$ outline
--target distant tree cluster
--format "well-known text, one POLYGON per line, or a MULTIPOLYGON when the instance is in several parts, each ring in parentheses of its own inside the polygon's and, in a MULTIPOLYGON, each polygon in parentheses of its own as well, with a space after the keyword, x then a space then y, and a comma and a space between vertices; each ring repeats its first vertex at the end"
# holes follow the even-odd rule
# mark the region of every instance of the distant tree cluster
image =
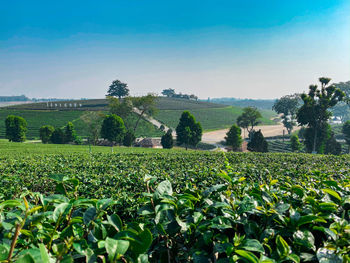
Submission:
POLYGON ((192 94, 191 95, 179 93, 177 94, 174 89, 165 89, 162 91, 162 95, 167 96, 165 97, 179 98, 191 100, 196 100, 197 102, 198 98, 196 95, 192 94))
POLYGON ((74 126, 72 122, 68 122, 66 126, 62 129, 63 128, 56 127, 56 128, 50 125, 45 125, 40 128, 39 131, 41 141, 45 144, 47 143, 60 144, 73 143, 77 144, 81 144, 81 140, 77 135, 74 126))

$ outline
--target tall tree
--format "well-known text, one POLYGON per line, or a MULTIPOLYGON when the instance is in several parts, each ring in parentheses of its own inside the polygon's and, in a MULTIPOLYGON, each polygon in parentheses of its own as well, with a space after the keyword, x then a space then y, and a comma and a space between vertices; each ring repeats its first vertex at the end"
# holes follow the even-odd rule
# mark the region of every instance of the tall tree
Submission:
POLYGON ((180 145, 185 144, 186 149, 186 151, 189 145, 194 146, 195 146, 201 141, 202 133, 202 128, 200 123, 196 121, 193 115, 188 111, 184 111, 181 116, 179 122, 178 126, 176 128, 177 139, 177 143, 180 145))
POLYGON ((127 84, 122 82, 119 80, 114 80, 110 86, 108 91, 107 96, 114 96, 119 98, 119 99, 121 98, 129 95, 129 89, 127 88, 127 84))
POLYGON ((118 99, 114 97, 110 96, 107 97, 108 103, 109 112, 112 114, 114 114, 121 117, 124 121, 129 115, 131 115, 133 111, 133 99, 130 97, 126 97, 122 99, 118 99))
POLYGON ((86 127, 86 129, 89 135, 88 136, 89 142, 95 145, 97 144, 101 128, 101 126, 104 115, 102 112, 90 111, 92 112, 87 112, 80 116, 81 120, 85 123, 86 127))
POLYGON ((161 144, 164 149, 169 149, 173 148, 173 140, 172 131, 173 130, 169 129, 168 130, 161 138, 161 144))
POLYGON ((249 134, 253 131, 254 127, 258 125, 260 123, 259 119, 263 117, 262 116, 260 112, 254 107, 247 107, 243 109, 243 113, 237 118, 237 125, 242 128, 247 130, 248 134, 249 134))
POLYGON ((296 115, 299 105, 301 101, 300 96, 299 94, 295 94, 291 95, 287 95, 282 97, 275 102, 272 108, 275 111, 279 114, 282 114, 282 121, 289 134, 291 134, 291 130, 292 132, 294 126, 296 126, 296 115))
POLYGON ((76 132, 74 128, 74 126, 72 122, 68 122, 65 128, 64 135, 65 139, 65 143, 67 143, 74 142, 76 138, 77 137, 76 132))
POLYGON ((50 142, 52 134, 54 131, 55 130, 53 126, 49 125, 44 125, 46 126, 42 126, 39 131, 40 135, 41 142, 45 144, 50 142))
POLYGON ((64 144, 65 140, 64 131, 60 128, 55 128, 55 129, 51 136, 51 142, 55 144, 64 144))
POLYGON ((113 142, 120 143, 122 140, 124 136, 126 130, 125 127, 123 120, 118 116, 113 114, 112 114, 105 116, 105 117, 102 124, 101 130, 101 134, 102 138, 106 139, 111 142, 113 142))
POLYGON ((348 146, 348 153, 350 153, 350 121, 346 121, 343 125, 342 130, 342 132, 345 138, 345 140, 348 146))
POLYGON ((5 122, 6 132, 6 138, 11 142, 22 142, 26 140, 26 138, 25 134, 27 130, 27 123, 25 119, 19 116, 10 115, 6 118, 5 122))
MULTIPOLYGON (((345 95, 341 90, 333 85, 329 85, 330 78, 321 77, 319 80, 321 84, 321 89, 318 89, 318 85, 310 85, 308 94, 302 93, 301 98, 304 104, 301 106, 297 112, 297 121, 302 125, 307 125, 309 131, 305 132, 308 134, 312 133, 312 137, 308 136, 305 141, 306 146, 312 144, 312 152, 317 153, 315 152, 322 153, 323 151, 321 146, 325 144, 326 136, 324 138, 321 142, 318 143, 319 139, 319 135, 327 132, 321 130, 327 129, 327 122, 331 116, 329 109, 333 107, 340 101, 342 101, 345 95), (311 138, 312 142, 309 141, 311 138)), ((308 151, 311 150, 309 147, 308 151)))
POLYGON ((233 151, 236 151, 241 147, 242 143, 241 130, 239 126, 235 124, 233 125, 232 125, 230 129, 227 133, 225 138, 227 146, 231 146, 233 151))
POLYGON ((137 97, 133 98, 133 104, 136 109, 137 107, 138 113, 138 118, 135 124, 134 129, 134 133, 135 133, 138 126, 139 122, 141 119, 145 114, 149 116, 150 116, 154 115, 157 111, 156 105, 157 99, 156 95, 149 93, 148 95, 140 97, 137 97))
POLYGON ((263 135, 261 131, 261 130, 257 131, 252 131, 251 134, 251 139, 247 146, 247 147, 249 151, 258 152, 268 152, 268 144, 263 135))

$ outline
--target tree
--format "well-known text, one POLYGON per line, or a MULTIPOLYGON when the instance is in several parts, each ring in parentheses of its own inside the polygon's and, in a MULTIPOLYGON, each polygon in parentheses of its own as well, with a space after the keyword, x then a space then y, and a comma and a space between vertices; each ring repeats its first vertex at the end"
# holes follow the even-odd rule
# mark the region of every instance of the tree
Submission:
POLYGON ((137 112, 139 116, 135 124, 134 128, 134 132, 136 132, 137 127, 142 117, 146 114, 149 116, 150 116, 154 115, 157 111, 156 105, 157 97, 153 94, 149 93, 148 95, 140 97, 137 97, 133 98, 133 103, 136 108, 137 108, 138 112, 137 112))
POLYGON ((123 121, 119 116, 112 114, 108 115, 106 115, 103 121, 101 129, 101 134, 102 138, 106 139, 111 142, 115 142, 120 143, 124 136, 125 132, 125 126, 123 121))
POLYGON ((299 137, 296 135, 292 135, 290 138, 290 145, 293 152, 299 151, 301 147, 301 142, 300 144, 299 137))
POLYGON ((297 120, 300 125, 307 125, 308 129, 305 134, 305 140, 304 142, 309 153, 311 151, 314 153, 323 153, 324 147, 328 136, 323 136, 323 138, 319 138, 321 133, 326 134, 327 124, 326 126, 328 120, 331 116, 330 108, 334 106, 340 101, 342 101, 345 95, 341 90, 333 85, 328 85, 331 79, 322 77, 319 80, 321 84, 321 89, 318 89, 318 85, 310 85, 308 94, 302 93, 301 98, 304 104, 301 106, 297 112, 297 120), (309 147, 312 145, 312 148, 309 147))
POLYGON ((132 98, 128 97, 122 98, 124 99, 119 99, 109 96, 107 98, 109 105, 108 103, 109 112, 112 114, 114 114, 121 117, 124 121, 129 115, 131 115, 133 111, 133 102, 132 98))
POLYGON ((40 135, 41 142, 45 144, 50 142, 51 141, 51 137, 54 131, 55 130, 53 126, 49 125, 45 125, 41 127, 39 131, 40 135))
POLYGON ((334 116, 339 117, 342 122, 347 121, 345 120, 350 120, 350 81, 346 82, 342 82, 334 84, 335 86, 345 93, 345 95, 344 99, 332 108, 331 110, 334 116))
POLYGON ((23 118, 19 116, 10 115, 6 118, 5 122, 6 132, 6 138, 11 142, 22 142, 26 140, 26 138, 25 134, 27 130, 27 123, 24 118, 23 118))
POLYGON ((55 128, 55 129, 52 134, 51 137, 51 142, 55 144, 64 144, 65 140, 65 138, 63 130, 60 128, 55 128))
POLYGON ((65 144, 66 143, 74 142, 76 138, 77 137, 76 132, 74 128, 74 126, 72 122, 68 122, 65 128, 64 136, 65 140, 65 144))
POLYGON ((290 95, 284 96, 277 100, 276 101, 273 106, 272 109, 278 113, 278 114, 282 114, 283 123, 288 132, 289 135, 293 129, 294 126, 296 126, 296 122, 295 120, 300 101, 300 95, 298 94, 293 94, 295 95, 290 95))
POLYGON ((109 88, 107 96, 114 96, 119 98, 119 99, 121 98, 129 95, 129 89, 127 88, 127 84, 122 82, 119 80, 114 80, 110 86, 109 87, 109 88))
POLYGON ((249 151, 258 152, 268 152, 268 144, 263 135, 261 131, 261 130, 257 131, 252 131, 251 134, 251 139, 247 146, 247 147, 249 151))
POLYGON ((249 134, 253 131, 254 127, 258 125, 260 123, 259 119, 263 117, 262 116, 260 112, 254 107, 247 107, 243 109, 243 113, 237 118, 237 125, 242 128, 247 130, 248 134, 249 134))
POLYGON ((239 126, 235 124, 234 124, 226 134, 225 140, 227 145, 232 146, 232 150, 235 151, 236 151, 241 147, 242 141, 241 134, 241 130, 239 126))
POLYGON ((173 140, 172 131, 173 130, 169 129, 168 130, 161 138, 161 144, 164 149, 169 149, 173 148, 173 140))
POLYGON ((134 132, 129 130, 125 133, 123 140, 123 145, 129 147, 133 145, 135 141, 136 138, 134 132))
POLYGON ((89 142, 90 142, 94 145, 96 145, 98 140, 102 122, 104 116, 105 115, 100 112, 92 111, 91 112, 87 112, 80 116, 81 120, 85 123, 86 127, 86 129, 89 135, 88 136, 89 142))
POLYGON ((348 153, 350 153, 350 121, 348 121, 344 123, 342 128, 342 132, 344 135, 345 140, 348 146, 348 153))
POLYGON ((196 121, 193 115, 188 111, 184 111, 181 116, 179 122, 178 126, 176 128, 177 139, 177 143, 180 145, 185 144, 186 149, 186 151, 189 145, 194 146, 195 146, 201 141, 202 133, 202 128, 199 122, 196 122, 196 121))
POLYGON ((167 97, 171 97, 175 95, 175 90, 173 89, 165 89, 162 91, 162 95, 163 95, 167 97))

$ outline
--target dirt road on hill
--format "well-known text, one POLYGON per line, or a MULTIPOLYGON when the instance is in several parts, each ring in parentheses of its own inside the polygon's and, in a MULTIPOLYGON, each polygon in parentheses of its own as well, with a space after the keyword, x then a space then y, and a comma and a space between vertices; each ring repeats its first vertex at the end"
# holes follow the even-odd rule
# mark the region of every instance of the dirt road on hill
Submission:
MULTIPOLYGON (((202 142, 213 144, 218 142, 223 141, 225 136, 228 131, 228 129, 221 129, 223 130, 219 130, 208 132, 203 133, 202 138, 202 142)), ((259 126, 254 130, 259 130, 260 128, 262 132, 264 136, 264 137, 268 137, 275 136, 283 135, 283 129, 285 129, 283 125, 282 124, 280 125, 271 125, 259 126)), ((247 131, 242 131, 242 137, 247 138, 247 131)), ((296 127, 293 129, 297 130, 301 127, 296 127)), ((285 131, 286 133, 287 135, 287 131, 285 131)))

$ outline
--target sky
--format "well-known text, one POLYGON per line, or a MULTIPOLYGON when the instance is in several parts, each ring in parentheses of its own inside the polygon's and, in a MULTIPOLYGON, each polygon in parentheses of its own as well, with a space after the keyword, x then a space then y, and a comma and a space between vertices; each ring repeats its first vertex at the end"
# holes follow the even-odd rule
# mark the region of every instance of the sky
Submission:
POLYGON ((293 93, 307 91, 310 84, 315 84, 320 76, 330 77, 335 82, 350 81, 350 0, 344 0, 210 0, 186 0, 170 1, 142 0, 66 1, 40 1, 0 0, 0 96, 24 94, 32 98, 103 98, 111 82, 116 79, 127 83, 132 95, 140 96, 151 92, 160 94, 163 89, 172 88, 179 93, 194 94, 202 98, 226 97, 247 98, 276 98, 293 93))

